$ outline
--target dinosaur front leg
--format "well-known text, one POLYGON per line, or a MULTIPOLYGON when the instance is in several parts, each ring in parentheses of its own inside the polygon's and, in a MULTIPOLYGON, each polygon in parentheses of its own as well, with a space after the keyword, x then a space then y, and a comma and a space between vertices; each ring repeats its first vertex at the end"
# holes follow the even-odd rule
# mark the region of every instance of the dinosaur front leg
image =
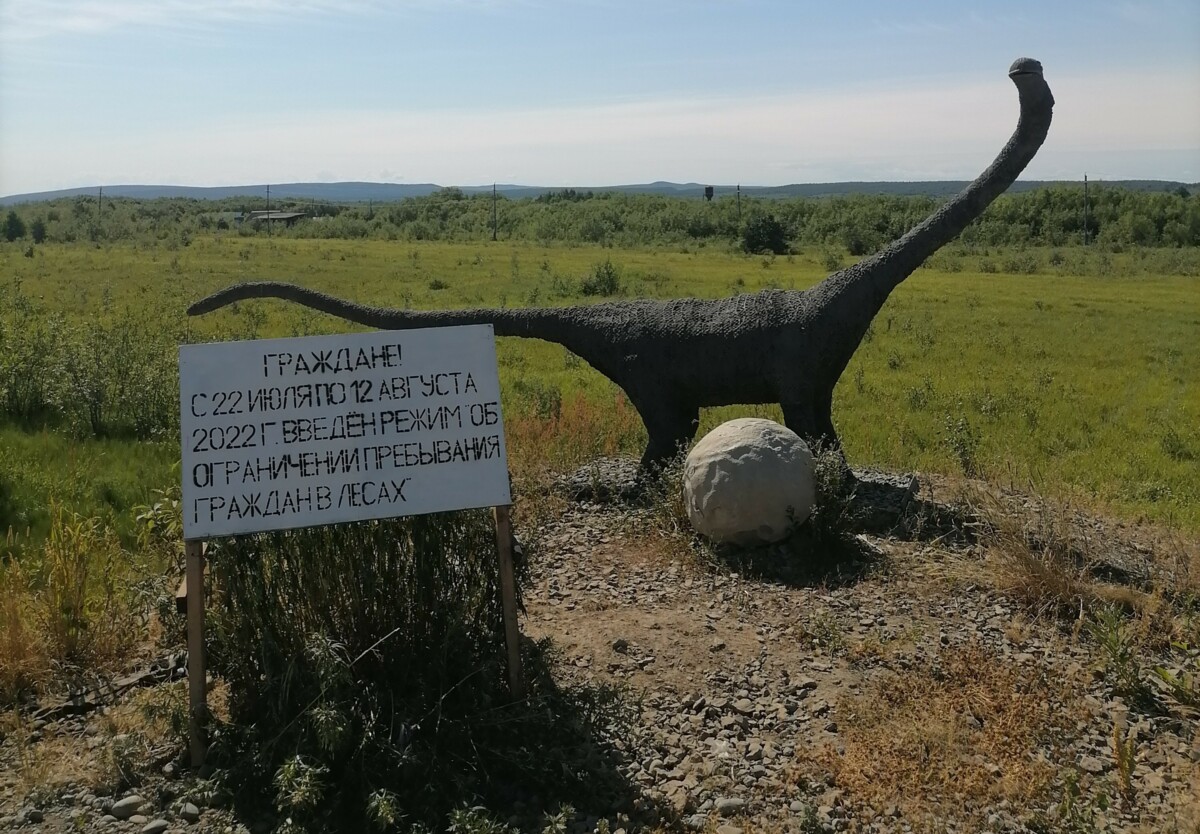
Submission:
POLYGON ((803 399, 791 399, 781 402, 785 425, 806 441, 811 446, 826 449, 840 449, 841 445, 832 421, 832 392, 828 395, 818 395, 803 399))
POLYGON ((660 391, 656 400, 647 398, 634 401, 646 427, 649 438, 647 446, 640 463, 640 469, 644 471, 660 468, 678 454, 681 448, 685 448, 694 436, 699 422, 699 407, 682 404, 678 402, 662 399, 665 395, 660 391))

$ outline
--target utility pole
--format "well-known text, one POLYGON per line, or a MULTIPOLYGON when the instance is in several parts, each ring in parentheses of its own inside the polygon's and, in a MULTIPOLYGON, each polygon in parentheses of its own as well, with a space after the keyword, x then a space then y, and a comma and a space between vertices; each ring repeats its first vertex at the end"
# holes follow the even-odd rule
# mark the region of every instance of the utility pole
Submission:
POLYGON ((497 242, 497 197, 496 182, 493 183, 492 218, 492 231, 493 233, 492 240, 497 242))
POLYGON ((740 182, 736 188, 736 194, 737 214, 739 225, 741 221, 741 214, 740 191, 740 182))
POLYGON ((266 186, 267 214, 268 232, 269 239, 272 234, 272 225, 270 199, 270 188, 268 183, 266 186))
POLYGON ((98 202, 97 223, 99 223, 102 219, 102 212, 103 190, 101 185, 99 188, 98 202))
POLYGON ((1084 210, 1083 233, 1083 245, 1087 246, 1089 242, 1090 231, 1089 224, 1089 208, 1088 180, 1085 172, 1084 179, 1084 210))

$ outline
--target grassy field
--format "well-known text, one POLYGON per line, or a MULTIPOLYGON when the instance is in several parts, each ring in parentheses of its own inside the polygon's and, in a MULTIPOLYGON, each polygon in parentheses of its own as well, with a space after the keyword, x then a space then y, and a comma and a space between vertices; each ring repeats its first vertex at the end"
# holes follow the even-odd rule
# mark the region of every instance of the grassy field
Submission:
MULTIPOLYGON (((1023 275, 992 271, 1017 257, 997 251, 944 253, 895 291, 839 383, 834 416, 852 464, 920 471, 962 472, 1034 486, 1037 491, 1094 502, 1130 520, 1143 517, 1193 531, 1200 528, 1200 353, 1193 348, 1200 331, 1200 298, 1194 278, 1144 274, 1136 254, 1105 256, 1103 276, 1077 275, 1084 252, 1022 251, 1023 275)), ((17 287, 39 316, 61 315, 61 328, 102 318, 138 320, 155 335, 144 347, 169 363, 173 342, 344 332, 346 323, 277 301, 249 302, 198 320, 185 318, 186 304, 231 282, 268 279, 294 281, 358 301, 416 308, 553 305, 586 302, 580 283, 607 259, 618 269, 622 297, 726 296, 770 287, 803 289, 821 279, 840 256, 825 250, 768 259, 702 248, 694 252, 550 247, 504 243, 451 244, 249 239, 230 235, 197 238, 189 247, 42 246, 29 259, 17 246, 0 249, 0 273, 10 276, 9 307, 17 287)), ((514 468, 573 466, 595 453, 636 453, 643 441, 641 424, 616 387, 560 346, 533 340, 505 339, 498 348, 514 468)), ((123 530, 128 510, 171 482, 178 446, 169 433, 159 440, 85 439, 10 423, 0 438, 6 480, 0 484, 0 507, 13 529, 44 527, 48 498, 87 514, 107 515, 123 530)), ((775 405, 712 409, 702 414, 702 431, 735 415, 779 416, 775 405)))
MULTIPOLYGON (((179 478, 176 349, 181 342, 345 332, 347 323, 277 301, 245 302, 196 320, 185 317, 189 303, 232 282, 267 279, 293 281, 357 301, 417 308, 591 304, 600 278, 617 278, 614 297, 721 297, 768 288, 805 288, 851 259, 825 247, 782 257, 749 256, 723 248, 659 249, 250 238, 199 234, 190 243, 0 246, 0 533, 0 697, 0 737, 23 720, 18 707, 76 677, 125 671, 138 654, 182 647, 173 596, 180 565, 178 518, 168 499, 179 478)), ((1178 542, 1200 532, 1200 311, 1195 250, 983 250, 958 247, 940 253, 893 293, 835 391, 834 417, 852 465, 971 476, 1020 488, 1010 516, 994 490, 955 483, 981 511, 988 540, 935 596, 993 585, 1077 640, 1086 624, 1116 688, 1136 709, 1158 667, 1182 670, 1167 682, 1178 705, 1198 705, 1195 554, 1178 542), (1169 528, 1148 589, 1099 582, 1080 562, 1066 522, 1079 505, 1123 521, 1148 520, 1169 528)), ((623 710, 605 687, 565 691, 550 676, 554 646, 527 656, 539 694, 517 713, 496 712, 502 681, 488 517, 479 512, 317 528, 290 536, 249 537, 213 545, 215 669, 228 695, 228 735, 261 783, 237 788, 256 809, 274 802, 281 818, 304 811, 327 763, 350 786, 354 813, 380 818, 430 801, 403 791, 434 779, 444 812, 466 797, 455 762, 491 755, 505 773, 522 761, 531 786, 573 772, 554 757, 591 739, 571 734, 593 717, 616 728, 623 710), (415 755, 391 734, 397 715, 420 719, 437 710, 437 738, 415 755), (411 660, 354 666, 384 639, 406 640, 411 660), (463 661, 418 672, 418 658, 463 661), (381 716, 379 733, 347 729, 381 716), (371 700, 410 692, 410 702, 371 700), (382 739, 379 747, 355 747, 359 739, 382 739), (397 778, 400 762, 420 778, 397 778)), ((563 347, 534 340, 502 339, 498 351, 510 461, 517 487, 517 525, 561 507, 543 491, 546 471, 570 469, 598 455, 638 454, 646 438, 638 415, 616 387, 563 347)), ((930 702, 928 681, 898 677, 901 711, 861 712, 862 765, 891 748, 899 761, 916 761, 910 728, 926 717, 934 730, 978 698, 979 661, 967 658, 949 683, 938 666, 939 698, 930 702)), ((651 513, 662 525, 642 542, 659 568, 689 553, 668 500, 651 513)), ((1011 675, 994 686, 1001 724, 1036 728, 1039 713, 1014 693, 1011 675)), ((780 416, 775 404, 706 410, 701 431, 736 415, 780 416)), ((182 748, 183 690, 159 712, 173 729, 162 743, 182 748)), ((1132 746, 1113 753, 1132 785, 1132 746)), ((40 790, 38 770, 21 765, 23 781, 40 790)), ((1157 543, 1161 529, 1126 531, 1157 543)), ((921 541, 913 558, 938 561, 921 541)), ((852 783, 854 760, 834 769, 852 783)), ((697 654, 710 658, 707 633, 697 654)))

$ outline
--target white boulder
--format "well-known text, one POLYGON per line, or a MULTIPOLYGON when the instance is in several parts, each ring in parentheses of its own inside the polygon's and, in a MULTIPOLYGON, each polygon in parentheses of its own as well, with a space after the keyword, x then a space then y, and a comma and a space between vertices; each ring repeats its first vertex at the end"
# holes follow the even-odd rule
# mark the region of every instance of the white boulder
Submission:
POLYGON ((683 496, 692 525, 697 531, 715 541, 745 546, 753 546, 782 540, 810 516, 815 499, 814 458, 806 443, 791 430, 773 421, 759 418, 742 418, 723 423, 699 440, 686 458, 683 475, 683 496))

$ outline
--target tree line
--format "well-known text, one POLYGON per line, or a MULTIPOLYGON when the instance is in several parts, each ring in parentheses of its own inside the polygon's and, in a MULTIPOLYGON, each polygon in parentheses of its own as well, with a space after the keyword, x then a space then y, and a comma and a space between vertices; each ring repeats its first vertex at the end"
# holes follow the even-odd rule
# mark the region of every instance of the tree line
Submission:
MULTIPOLYGON (((711 201, 663 195, 564 191, 523 199, 493 198, 491 194, 468 195, 455 187, 394 203, 341 205, 293 200, 273 203, 274 210, 306 212, 308 218, 292 226, 239 221, 244 213, 267 208, 265 199, 236 198, 214 201, 183 198, 138 199, 82 196, 16 206, 8 212, 2 231, 7 242, 158 241, 187 245, 192 235, 222 230, 237 234, 318 238, 468 241, 498 239, 608 245, 625 247, 733 242, 750 251, 782 251, 807 246, 839 246, 853 255, 867 254, 898 237, 933 211, 943 201, 923 196, 875 195, 782 199, 724 196, 711 201)), ((1086 196, 1082 187, 1063 185, 1003 196, 961 234, 962 244, 984 246, 1063 246, 1092 243, 1113 252, 1130 246, 1187 247, 1200 245, 1200 200, 1182 187, 1173 192, 1146 192, 1094 185, 1086 196)))

